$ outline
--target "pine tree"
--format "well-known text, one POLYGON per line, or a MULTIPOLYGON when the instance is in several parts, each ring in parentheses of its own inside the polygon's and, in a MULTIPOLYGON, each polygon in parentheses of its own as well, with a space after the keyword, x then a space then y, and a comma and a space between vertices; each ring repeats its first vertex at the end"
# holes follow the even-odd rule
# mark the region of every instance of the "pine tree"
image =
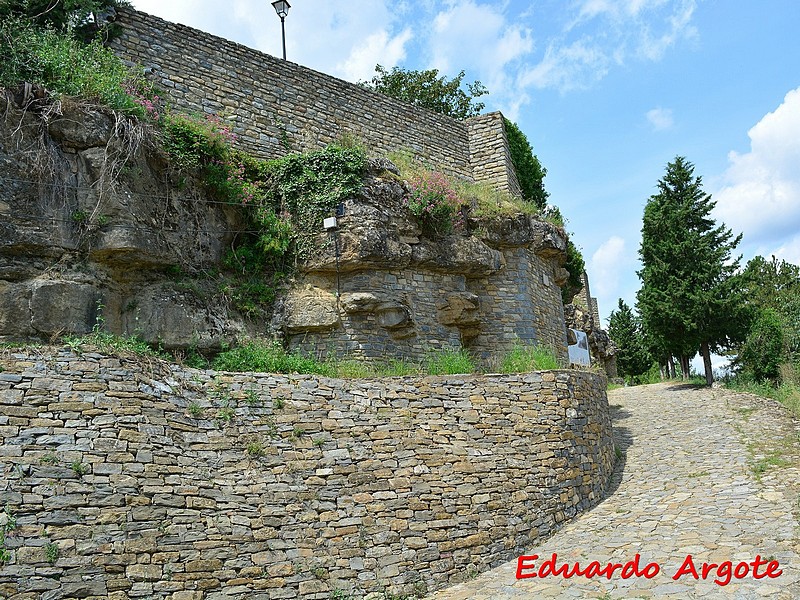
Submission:
POLYGON ((647 348, 640 322, 638 318, 630 307, 620 298, 618 302, 618 310, 612 311, 609 320, 608 333, 618 349, 617 356, 617 367, 620 375, 634 380, 646 372, 654 362, 647 348))
POLYGON ((680 156, 667 165, 666 174, 658 183, 658 192, 649 199, 644 211, 640 255, 643 267, 638 273, 643 285, 637 296, 641 317, 646 328, 669 353, 680 358, 684 378, 688 377, 690 359, 699 349, 703 357, 707 383, 713 382, 710 352, 728 347, 743 335, 738 323, 743 299, 736 274, 740 258, 733 260, 731 254, 741 240, 741 235, 735 237, 724 224, 718 226, 710 216, 715 204, 702 188, 702 179, 694 174, 694 164, 680 156))

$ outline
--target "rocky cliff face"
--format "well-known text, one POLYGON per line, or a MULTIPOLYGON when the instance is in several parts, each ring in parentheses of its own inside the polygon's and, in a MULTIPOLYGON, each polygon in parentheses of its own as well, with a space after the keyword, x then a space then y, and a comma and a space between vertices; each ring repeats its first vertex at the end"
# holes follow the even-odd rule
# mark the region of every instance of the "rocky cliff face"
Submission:
POLYGON ((347 201, 335 229, 318 236, 318 251, 276 312, 276 320, 291 346, 316 354, 332 353, 375 359, 390 357, 421 360, 432 350, 463 347, 490 361, 511 349, 515 344, 538 343, 551 346, 559 356, 566 356, 566 338, 559 287, 568 275, 562 267, 567 247, 562 233, 553 226, 526 215, 488 219, 467 217, 465 226, 444 237, 427 237, 406 208, 407 185, 398 178, 394 165, 386 161, 373 161, 361 196, 347 201))
POLYGON ((247 329, 247 323, 235 315, 209 290, 203 293, 203 278, 177 278, 178 273, 199 273, 217 263, 243 221, 235 208, 209 202, 198 186, 189 180, 180 190, 169 182, 166 162, 141 126, 94 107, 60 105, 22 110, 8 96, 0 98, 0 316, 0 340, 42 339, 68 333, 87 333, 101 318, 110 331, 140 335, 144 340, 171 348, 214 348, 247 329))
POLYGON ((406 206, 408 187, 388 160, 372 160, 360 195, 346 201, 336 229, 318 233, 316 252, 278 300, 272 320, 246 319, 231 308, 214 277, 203 276, 216 268, 245 225, 240 208, 212 201, 199 184, 170 173, 166 160, 143 127, 93 107, 59 105, 21 110, 9 96, 0 100, 0 320, 0 340, 38 339, 89 331, 100 322, 111 332, 132 334, 169 349, 214 350, 240 336, 278 334, 292 347, 319 354, 351 355, 366 358, 423 358, 431 349, 464 347, 487 359, 522 343, 542 343, 566 355, 566 338, 559 286, 564 282, 565 239, 557 228, 525 215, 488 219, 466 217, 466 225, 447 237, 426 237, 406 206))

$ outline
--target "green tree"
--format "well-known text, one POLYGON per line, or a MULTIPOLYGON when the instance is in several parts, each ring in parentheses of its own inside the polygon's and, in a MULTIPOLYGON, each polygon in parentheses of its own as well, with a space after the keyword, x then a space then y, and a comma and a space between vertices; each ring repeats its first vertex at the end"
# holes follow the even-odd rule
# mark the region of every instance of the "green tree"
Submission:
POLYGON ((688 377, 690 357, 699 349, 703 357, 707 383, 713 382, 710 353, 730 346, 744 337, 741 315, 743 300, 738 279, 735 275, 740 259, 732 259, 732 253, 741 240, 741 235, 734 237, 730 229, 716 223, 709 216, 716 203, 703 191, 701 178, 694 175, 694 165, 679 155, 666 169, 666 174, 658 183, 658 192, 650 198, 645 206, 640 251, 642 267, 638 274, 643 284, 636 298, 646 330, 671 354, 680 357, 683 376, 688 377))
POLYGON ((752 326, 735 362, 745 376, 756 381, 771 380, 777 380, 779 376, 779 367, 783 362, 785 351, 784 324, 779 314, 771 308, 766 308, 760 311, 752 326))
POLYGON ((361 82, 362 86, 403 101, 462 120, 479 114, 486 105, 474 99, 489 93, 479 81, 467 84, 467 92, 461 89, 463 79, 466 73, 462 70, 452 81, 440 75, 437 69, 419 71, 402 69, 396 66, 389 70, 377 64, 375 70, 377 74, 368 82, 361 82))
MULTIPOLYGON (((741 276, 742 288, 746 303, 750 326, 747 339, 739 351, 736 363, 746 375, 756 378, 774 378, 778 368, 758 366, 767 364, 776 359, 779 363, 796 361, 800 355, 800 266, 772 257, 768 260, 761 256, 756 256, 748 262, 741 276), (779 322, 782 342, 779 356, 758 356, 755 351, 758 348, 766 348, 765 338, 772 327, 773 332, 772 339, 778 338, 774 330, 779 322)), ((777 344, 771 344, 772 352, 776 348, 777 344)))
POLYGON ((634 381, 650 369, 654 362, 649 352, 639 318, 634 313, 632 309, 620 298, 618 302, 618 309, 611 312, 609 321, 608 334, 618 348, 617 357, 617 364, 620 375, 634 381))
POLYGON ((111 9, 123 6, 131 6, 127 0, 3 0, 0 4, 0 18, 25 18, 42 28, 52 28, 62 32, 69 33, 75 37, 84 41, 88 41, 99 31, 104 29, 103 24, 99 22, 99 16, 111 9))
POLYGON ((543 180, 546 175, 546 170, 536 156, 526 136, 515 123, 505 119, 505 129, 508 140, 511 158, 522 193, 523 199, 534 204, 540 210, 544 210, 547 204, 548 193, 545 189, 543 180))

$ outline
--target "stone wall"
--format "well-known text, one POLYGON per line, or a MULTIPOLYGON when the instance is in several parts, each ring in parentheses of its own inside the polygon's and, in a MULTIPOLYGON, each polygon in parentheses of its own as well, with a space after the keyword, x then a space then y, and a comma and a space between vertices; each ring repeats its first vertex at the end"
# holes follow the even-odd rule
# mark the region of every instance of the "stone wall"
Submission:
POLYGON ((229 374, 190 370, 152 360, 125 360, 53 348, 0 354, 0 507, 17 522, 4 541, 11 560, 0 567, 0 595, 11 600, 75 597, 120 600, 143 597, 178 600, 329 598, 338 593, 360 595, 385 589, 396 594, 423 594, 515 557, 602 497, 612 468, 613 453, 604 378, 588 372, 561 371, 499 376, 404 377, 379 380, 334 380, 301 375, 229 374))
POLYGON ((463 122, 400 102, 353 84, 183 25, 171 23, 145 13, 121 8, 118 18, 124 33, 111 44, 119 56, 131 63, 137 63, 151 70, 151 77, 179 110, 204 114, 223 114, 233 125, 239 145, 258 156, 272 158, 294 151, 305 151, 318 149, 344 135, 353 135, 363 140, 374 155, 383 157, 395 150, 407 150, 451 175, 488 182, 513 192, 519 191, 506 143, 502 114, 494 113, 463 122))
POLYGON ((502 113, 494 112, 466 120, 470 144, 470 159, 473 172, 473 176, 476 181, 485 181, 494 183, 497 187, 521 198, 522 194, 516 173, 510 158, 510 151, 502 113))

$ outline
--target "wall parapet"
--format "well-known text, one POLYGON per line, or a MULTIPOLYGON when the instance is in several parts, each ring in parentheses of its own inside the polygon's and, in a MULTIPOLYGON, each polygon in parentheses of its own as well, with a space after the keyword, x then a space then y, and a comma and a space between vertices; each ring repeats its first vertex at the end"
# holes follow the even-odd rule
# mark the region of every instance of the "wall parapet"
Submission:
POLYGON ((121 8, 117 17, 123 32, 110 45, 128 64, 139 64, 147 68, 153 81, 164 91, 172 104, 181 110, 203 114, 224 114, 232 124, 240 147, 262 158, 275 158, 293 151, 307 151, 319 149, 345 135, 353 135, 362 140, 379 157, 400 150, 408 151, 452 176, 490 183, 501 189, 520 193, 508 150, 500 112, 462 121, 412 105, 306 67, 268 55, 234 42, 179 24, 172 23, 142 12, 121 8))
POLYGON ((386 589, 407 594, 435 590, 514 557, 602 498, 612 468, 613 452, 604 378, 588 372, 558 371, 524 374, 337 380, 305 375, 237 374, 190 370, 171 365, 51 349, 0 356, 0 465, 3 474, 0 500, 16 518, 17 527, 5 540, 12 559, 0 568, 0 592, 8 598, 38 592, 50 597, 197 599, 246 598, 328 598, 337 591, 359 594, 386 589))

